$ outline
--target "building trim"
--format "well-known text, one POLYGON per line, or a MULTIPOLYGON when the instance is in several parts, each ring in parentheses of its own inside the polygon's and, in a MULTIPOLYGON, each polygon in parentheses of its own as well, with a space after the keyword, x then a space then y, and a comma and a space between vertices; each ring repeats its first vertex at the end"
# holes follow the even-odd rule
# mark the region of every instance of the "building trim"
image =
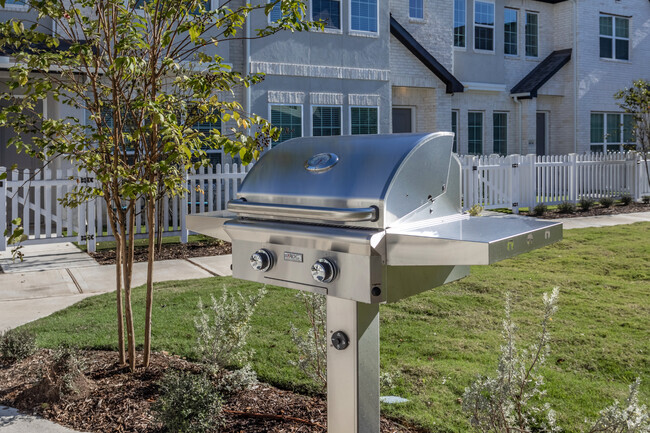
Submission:
POLYGON ((464 82, 465 91, 468 92, 474 91, 477 92, 504 92, 508 89, 505 84, 488 83, 474 82, 464 82))
POLYGON ((287 76, 318 78, 326 78, 360 80, 381 81, 389 81, 389 75, 390 71, 387 69, 380 69, 358 68, 334 66, 297 64, 254 61, 251 64, 251 73, 263 73, 268 75, 287 76))

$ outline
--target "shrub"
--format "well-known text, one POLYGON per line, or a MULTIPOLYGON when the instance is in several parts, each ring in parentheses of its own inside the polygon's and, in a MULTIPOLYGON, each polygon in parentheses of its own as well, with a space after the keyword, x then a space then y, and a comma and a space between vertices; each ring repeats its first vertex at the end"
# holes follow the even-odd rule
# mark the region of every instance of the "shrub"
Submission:
POLYGON ((546 204, 544 203, 538 203, 533 209, 533 215, 538 216, 542 216, 546 213, 547 209, 548 209, 546 204))
POLYGON ((3 332, 0 332, 0 353, 1 357, 11 363, 14 363, 28 357, 34 353, 36 349, 36 337, 32 332, 24 329, 14 329, 3 332))
POLYGON ((633 199, 632 200, 632 196, 629 194, 625 194, 621 196, 620 200, 623 205, 627 206, 631 204, 633 199))
POLYGON ((252 350, 246 350, 246 341, 251 327, 250 321, 257 304, 267 292, 264 286, 255 296, 245 297, 240 293, 232 296, 224 286, 222 297, 218 302, 212 295, 210 308, 204 306, 200 299, 198 304, 199 316, 194 320, 198 338, 197 347, 203 362, 212 365, 223 368, 228 366, 245 364, 252 355, 252 350))
POLYGON ((78 394, 85 386, 85 382, 80 387, 80 382, 84 382, 83 377, 86 369, 86 365, 78 350, 74 347, 64 346, 55 350, 52 370, 58 377, 60 381, 60 389, 61 395, 78 394))
POLYGON ((563 202, 558 205, 558 209, 559 213, 564 214, 570 214, 575 213, 576 208, 574 204, 570 202, 566 201, 564 202, 563 202))
POLYGON ((642 202, 647 205, 648 204, 650 204, 650 195, 644 195, 642 198, 642 202))
POLYGON ((593 206, 595 202, 592 198, 586 197, 582 197, 579 201, 579 206, 582 211, 586 211, 590 210, 593 206))
POLYGON ((612 206, 615 200, 610 197, 604 197, 599 200, 599 201, 601 205, 605 208, 608 208, 612 206))
POLYGON ((242 368, 237 370, 231 371, 222 370, 223 374, 219 379, 217 383, 217 388, 220 393, 225 394, 233 394, 249 388, 257 382, 257 377, 256 373, 248 363, 242 368))
POLYGON ((305 306, 310 326, 306 332, 302 332, 291 323, 291 334, 292 340, 299 352, 299 357, 297 361, 289 361, 292 365, 297 366, 311 379, 325 388, 327 383, 327 351, 326 318, 326 297, 323 295, 301 292, 296 296, 301 298, 305 306))
POLYGON ((470 208, 468 212, 470 216, 480 216, 484 208, 481 206, 477 204, 475 204, 470 208))
POLYGON ((205 433, 218 431, 222 421, 221 417, 222 411, 222 400, 217 388, 210 380, 206 374, 194 374, 187 372, 171 372, 166 374, 159 383, 160 395, 158 399, 152 406, 155 418, 161 423, 166 431, 182 433, 205 433))

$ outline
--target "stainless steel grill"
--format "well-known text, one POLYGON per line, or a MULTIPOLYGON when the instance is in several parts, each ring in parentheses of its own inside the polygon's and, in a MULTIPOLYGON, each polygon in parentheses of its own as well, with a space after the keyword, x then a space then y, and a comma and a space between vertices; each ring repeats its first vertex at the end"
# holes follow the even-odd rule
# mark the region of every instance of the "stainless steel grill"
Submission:
POLYGON ((247 175, 235 200, 228 203, 228 212, 188 215, 188 229, 232 242, 234 277, 327 295, 327 326, 331 341, 328 350, 328 432, 379 432, 379 303, 396 301, 469 275, 469 265, 486 265, 556 242, 562 238, 562 224, 511 216, 495 217, 470 217, 462 213, 460 186, 460 163, 452 153, 453 133, 407 134, 300 138, 288 141, 267 152, 247 175))

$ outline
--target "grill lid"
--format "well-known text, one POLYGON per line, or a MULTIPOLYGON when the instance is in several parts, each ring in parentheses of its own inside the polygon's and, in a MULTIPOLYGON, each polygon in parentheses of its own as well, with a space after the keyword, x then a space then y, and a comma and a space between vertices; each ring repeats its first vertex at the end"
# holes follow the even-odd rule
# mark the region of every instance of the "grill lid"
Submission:
POLYGON ((361 136, 305 137, 284 142, 264 154, 247 175, 237 195, 238 199, 229 204, 229 210, 245 217, 306 222, 316 222, 383 229, 415 210, 433 201, 445 192, 449 174, 453 134, 442 132, 429 134, 394 134, 361 136))

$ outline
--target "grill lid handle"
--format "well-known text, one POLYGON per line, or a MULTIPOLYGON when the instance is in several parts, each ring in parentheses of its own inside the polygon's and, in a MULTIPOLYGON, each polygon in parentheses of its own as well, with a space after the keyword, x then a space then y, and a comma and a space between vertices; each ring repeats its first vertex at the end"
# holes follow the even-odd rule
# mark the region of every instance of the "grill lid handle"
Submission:
POLYGON ((242 199, 236 199, 230 201, 227 206, 229 211, 236 212, 239 216, 258 217, 263 217, 277 219, 296 219, 316 221, 347 222, 376 221, 378 218, 378 209, 373 206, 366 208, 337 208, 306 206, 275 204, 248 202, 242 199))

